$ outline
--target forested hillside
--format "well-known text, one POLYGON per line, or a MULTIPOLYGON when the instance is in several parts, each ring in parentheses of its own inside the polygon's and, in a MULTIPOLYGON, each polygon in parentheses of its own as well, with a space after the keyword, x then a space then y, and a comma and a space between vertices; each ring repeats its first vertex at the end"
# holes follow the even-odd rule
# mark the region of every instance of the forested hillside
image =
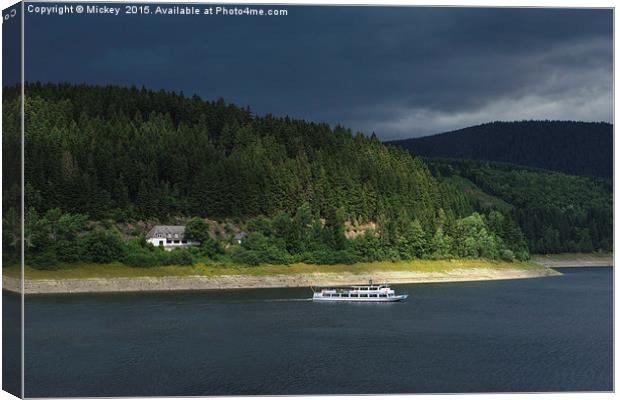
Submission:
MULTIPOLYGON (((373 136, 354 134, 346 128, 270 116, 259 116, 221 100, 213 102, 172 93, 144 89, 61 84, 30 84, 26 85, 25 185, 27 258, 32 265, 51 266, 59 262, 102 262, 121 261, 138 266, 225 257, 249 264, 263 262, 282 263, 297 261, 324 263, 366 260, 461 257, 528 258, 524 237, 509 215, 491 211, 488 215, 474 214, 467 198, 453 185, 434 178, 423 161, 410 155, 406 150, 386 147, 373 136), (153 220, 163 223, 179 217, 192 218, 193 234, 204 239, 201 248, 169 256, 145 243, 142 231, 122 240, 116 226, 119 222, 153 220), (251 233, 241 246, 214 243, 205 232, 204 218, 233 221, 251 233), (368 221, 378 226, 353 240, 344 236, 344 222, 358 226, 368 221)), ((15 212, 19 190, 17 175, 4 174, 5 254, 15 254, 19 238, 15 212)), ((3 149, 6 161, 19 152, 19 111, 16 89, 6 88, 3 102, 4 120, 3 149)))
MULTIPOLYGON (((402 211, 414 216, 427 228, 433 224, 441 207, 451 217, 462 215, 465 210, 460 194, 438 184, 421 160, 411 157, 407 152, 386 148, 376 138, 353 134, 345 128, 269 116, 253 116, 250 111, 220 101, 212 103, 171 93, 113 87, 100 87, 57 85, 28 85, 26 89, 26 203, 40 212, 55 208, 88 214, 91 218, 142 219, 155 217, 164 220, 171 215, 196 215, 217 218, 273 215, 279 211, 293 212, 304 202, 309 202, 313 213, 324 216, 332 209, 343 208, 347 216, 361 220, 374 220, 383 215, 396 215, 402 211)), ((17 125, 16 102, 7 99, 6 107, 17 125)))
POLYGON ((466 128, 450 132, 423 137, 390 142, 390 144, 404 147, 417 156, 498 161, 558 171, 573 175, 611 177, 613 170, 613 125, 606 123, 576 122, 570 121, 521 121, 519 122, 494 122, 466 128))
POLYGON ((435 176, 444 181, 454 183, 469 199, 473 207, 480 212, 487 212, 497 210, 510 214, 519 224, 528 241, 529 250, 534 253, 587 252, 602 250, 611 252, 613 244, 613 190, 611 181, 605 179, 574 176, 542 170, 524 168, 513 165, 487 162, 443 159, 427 159, 426 161, 435 176))

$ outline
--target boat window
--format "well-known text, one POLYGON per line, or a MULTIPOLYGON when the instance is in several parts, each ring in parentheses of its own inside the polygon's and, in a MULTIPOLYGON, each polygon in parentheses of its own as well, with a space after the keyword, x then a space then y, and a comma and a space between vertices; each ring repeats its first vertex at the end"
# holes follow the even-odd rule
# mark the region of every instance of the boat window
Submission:
POLYGON ((388 296, 385 294, 380 294, 379 297, 384 297, 384 298, 388 296))
POLYGON ((377 294, 370 294, 370 297, 377 297, 377 294))
POLYGON ((360 297, 368 297, 368 294, 361 294, 360 297))

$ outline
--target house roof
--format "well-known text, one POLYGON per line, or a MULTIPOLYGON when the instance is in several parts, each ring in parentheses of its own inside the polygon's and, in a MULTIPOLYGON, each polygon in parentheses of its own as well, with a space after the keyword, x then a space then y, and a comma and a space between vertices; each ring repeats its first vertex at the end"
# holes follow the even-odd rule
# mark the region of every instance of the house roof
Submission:
POLYGON ((185 233, 185 226, 156 225, 147 233, 147 238, 156 238, 179 239, 184 239, 185 233))

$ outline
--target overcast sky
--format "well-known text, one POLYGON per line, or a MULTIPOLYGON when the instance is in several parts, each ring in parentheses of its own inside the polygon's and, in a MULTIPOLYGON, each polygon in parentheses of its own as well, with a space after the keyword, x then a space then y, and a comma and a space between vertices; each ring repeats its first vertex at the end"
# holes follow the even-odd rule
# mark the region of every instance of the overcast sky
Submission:
POLYGON ((496 120, 563 119, 612 122, 612 11, 606 10, 356 7, 270 7, 289 9, 287 17, 212 16, 141 16, 77 15, 49 16, 26 15, 26 80, 132 85, 197 94, 208 101, 221 97, 240 106, 249 106, 258 114, 268 113, 344 125, 368 134, 374 131, 383 140, 426 135, 496 120))

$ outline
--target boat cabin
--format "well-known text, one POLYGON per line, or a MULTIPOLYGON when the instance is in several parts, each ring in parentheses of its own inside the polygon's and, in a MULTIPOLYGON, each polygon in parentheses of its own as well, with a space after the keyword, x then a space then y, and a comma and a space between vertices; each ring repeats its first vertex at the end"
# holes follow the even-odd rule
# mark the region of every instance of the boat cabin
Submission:
POLYGON ((320 291, 322 297, 341 298, 343 297, 348 298, 386 298, 395 293, 388 285, 368 285, 364 286, 356 286, 337 288, 325 288, 320 291))

